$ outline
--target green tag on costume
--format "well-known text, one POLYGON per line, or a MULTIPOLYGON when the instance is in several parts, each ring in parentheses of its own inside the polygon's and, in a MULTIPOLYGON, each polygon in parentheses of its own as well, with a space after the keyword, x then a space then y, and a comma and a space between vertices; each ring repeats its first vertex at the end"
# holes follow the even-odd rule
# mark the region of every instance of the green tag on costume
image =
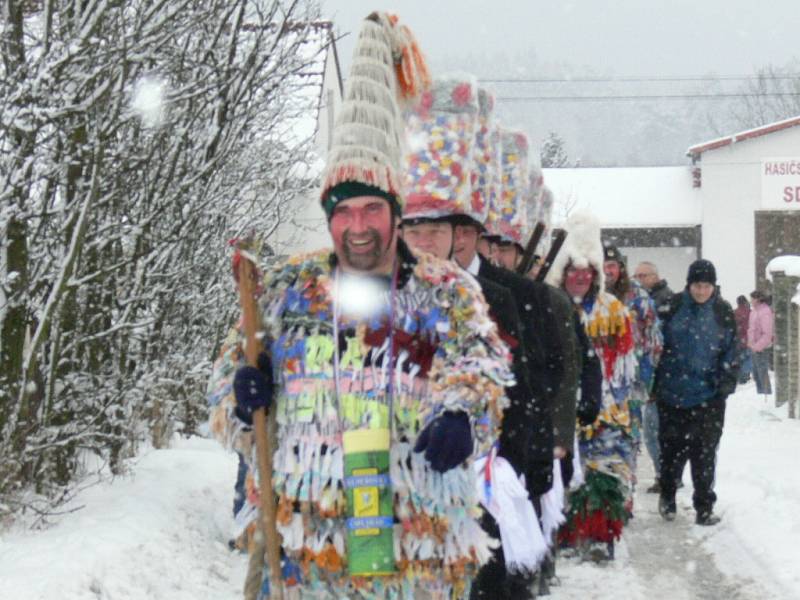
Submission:
POLYGON ((366 576, 387 575, 395 572, 393 533, 394 520, 393 513, 393 497, 389 472, 390 429, 368 429, 345 432, 343 436, 345 486, 348 504, 347 525, 347 559, 349 575, 366 576))

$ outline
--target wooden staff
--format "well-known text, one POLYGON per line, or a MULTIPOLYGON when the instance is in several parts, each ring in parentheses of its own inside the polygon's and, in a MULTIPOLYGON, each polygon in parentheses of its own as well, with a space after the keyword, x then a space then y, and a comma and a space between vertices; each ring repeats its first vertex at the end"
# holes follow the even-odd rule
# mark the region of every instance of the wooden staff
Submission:
POLYGON ((545 231, 545 225, 538 221, 534 230, 525 248, 519 264, 517 267, 517 273, 521 275, 526 275, 533 265, 533 260, 536 249, 545 231))
MULTIPOLYGON (((283 600, 283 592, 280 551, 281 547, 281 539, 276 526, 276 507, 272 483, 274 445, 277 431, 274 409, 268 413, 263 408, 259 408, 253 412, 253 427, 255 436, 260 484, 262 527, 265 538, 267 561, 270 574, 270 599, 283 600)), ((261 326, 255 296, 255 276, 256 270, 254 264, 240 252, 238 284, 243 317, 243 324, 246 340, 244 351, 247 362, 250 366, 258 367, 258 357, 262 349, 261 343, 257 336, 261 326)))

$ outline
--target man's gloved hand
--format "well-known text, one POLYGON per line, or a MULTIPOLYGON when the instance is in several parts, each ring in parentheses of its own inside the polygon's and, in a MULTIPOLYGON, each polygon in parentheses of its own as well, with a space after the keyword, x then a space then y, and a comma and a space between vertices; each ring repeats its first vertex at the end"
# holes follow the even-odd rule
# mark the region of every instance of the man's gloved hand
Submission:
POLYGON ((236 401, 235 413, 238 418, 248 424, 252 424, 252 415, 258 409, 263 408, 267 409, 271 405, 273 396, 272 375, 272 367, 270 357, 262 351, 258 359, 258 367, 246 366, 239 368, 234 375, 233 388, 236 401))
POLYGON ((425 452, 424 456, 434 470, 443 473, 461 464, 472 454, 473 445, 470 422, 467 414, 461 411, 446 411, 437 417, 419 434, 413 452, 425 452))

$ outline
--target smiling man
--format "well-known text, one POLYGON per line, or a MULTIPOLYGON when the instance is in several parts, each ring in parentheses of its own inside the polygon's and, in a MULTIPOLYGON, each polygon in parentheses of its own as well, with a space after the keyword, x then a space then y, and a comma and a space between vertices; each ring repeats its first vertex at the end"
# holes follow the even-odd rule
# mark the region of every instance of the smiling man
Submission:
MULTIPOLYGON (((367 17, 356 48, 344 102, 336 122, 321 197, 334 248, 292 258, 267 272, 260 302, 266 351, 260 368, 241 365, 241 339, 231 335, 216 364, 209 388, 219 437, 254 459, 248 420, 256 409, 271 406, 276 412, 279 442, 273 456, 273 488, 283 549, 285 586, 299 586, 300 597, 380 599, 384 598, 460 598, 496 543, 480 528, 474 457, 488 452, 495 443, 506 398, 505 387, 511 385, 510 354, 489 316, 478 286, 454 264, 423 253, 416 258, 397 234, 404 199, 400 184, 402 122, 397 98, 409 98, 424 87, 426 75, 411 33, 387 13, 375 13, 367 17)), ((263 564, 258 553, 250 566, 263 564)))

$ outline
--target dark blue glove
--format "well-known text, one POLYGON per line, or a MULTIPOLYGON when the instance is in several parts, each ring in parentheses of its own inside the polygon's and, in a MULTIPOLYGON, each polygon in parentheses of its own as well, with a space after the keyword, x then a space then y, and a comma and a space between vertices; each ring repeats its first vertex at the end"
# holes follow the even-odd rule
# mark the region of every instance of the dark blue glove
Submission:
POLYGON ((272 402, 273 394, 271 362, 268 355, 262 352, 258 359, 258 367, 246 366, 239 368, 234 375, 233 388, 236 401, 235 415, 246 424, 252 424, 252 416, 255 411, 261 408, 268 409, 272 402))
POLYGON ((461 464, 472 454, 473 444, 469 419, 465 412, 459 411, 446 411, 436 418, 419 434, 413 452, 424 452, 426 458, 434 470, 443 473, 461 464))

